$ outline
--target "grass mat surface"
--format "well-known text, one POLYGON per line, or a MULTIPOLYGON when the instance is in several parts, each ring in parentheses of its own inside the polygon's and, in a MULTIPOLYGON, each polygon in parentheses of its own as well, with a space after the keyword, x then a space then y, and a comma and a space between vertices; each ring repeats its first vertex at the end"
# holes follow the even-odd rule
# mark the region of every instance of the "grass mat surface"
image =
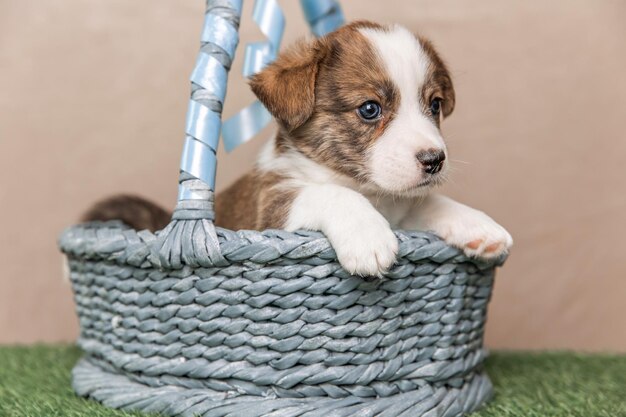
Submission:
MULTIPOLYGON (((568 353, 521 353, 495 352, 487 359, 487 370, 495 386, 496 396, 488 405, 471 417, 626 417, 626 355, 587 355, 568 353)), ((0 416, 14 417, 85 416, 95 417, 132 416, 141 416, 146 414, 110 410, 96 403, 75 396, 70 385, 70 370, 82 353, 75 346, 51 346, 41 345, 28 347, 0 347, 0 416)))

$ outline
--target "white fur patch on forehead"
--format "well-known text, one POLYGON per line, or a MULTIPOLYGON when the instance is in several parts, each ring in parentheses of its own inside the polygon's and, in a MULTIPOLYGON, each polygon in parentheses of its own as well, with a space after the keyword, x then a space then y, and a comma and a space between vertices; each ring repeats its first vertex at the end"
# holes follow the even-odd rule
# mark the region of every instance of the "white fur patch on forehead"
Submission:
POLYGON ((418 88, 424 83, 429 64, 429 58, 424 52, 418 40, 415 35, 405 28, 399 25, 393 25, 387 28, 361 28, 359 30, 370 42, 384 63, 389 74, 395 83, 399 86, 401 90, 410 89, 417 95, 418 88))
POLYGON ((392 120, 370 150, 368 163, 371 181, 384 190, 402 193, 412 190, 418 192, 423 182, 429 179, 415 157, 420 151, 433 149, 445 151, 445 144, 437 126, 430 115, 425 114, 420 102, 421 89, 427 77, 430 61, 416 37, 406 29, 398 25, 387 28, 369 28, 359 29, 365 38, 369 41, 381 60, 389 78, 395 83, 400 94, 400 104, 396 111, 392 120))

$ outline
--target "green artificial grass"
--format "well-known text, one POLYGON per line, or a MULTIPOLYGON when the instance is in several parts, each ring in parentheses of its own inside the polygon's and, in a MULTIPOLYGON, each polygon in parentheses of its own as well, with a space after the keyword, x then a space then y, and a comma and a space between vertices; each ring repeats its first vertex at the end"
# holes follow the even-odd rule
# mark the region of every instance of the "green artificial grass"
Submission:
MULTIPOLYGON (((626 417, 626 355, 586 355, 570 353, 512 353, 496 352, 489 357, 486 365, 495 387, 496 397, 483 409, 471 417, 626 417)), ((108 409, 96 403, 75 396, 70 385, 70 370, 81 354, 78 348, 71 346, 33 346, 29 347, 0 347, 0 416, 15 417, 87 416, 91 417, 138 416, 145 414, 116 411, 108 409)))

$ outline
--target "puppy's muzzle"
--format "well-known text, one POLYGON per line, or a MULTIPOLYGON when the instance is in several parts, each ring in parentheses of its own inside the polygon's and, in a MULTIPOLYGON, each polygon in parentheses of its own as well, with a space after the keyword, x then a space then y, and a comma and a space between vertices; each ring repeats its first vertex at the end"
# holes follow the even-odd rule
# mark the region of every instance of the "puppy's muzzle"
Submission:
POLYGON ((416 156, 417 159, 422 166, 424 171, 428 174, 434 175, 442 170, 446 156, 443 150, 431 148, 432 149, 423 150, 417 153, 416 156))

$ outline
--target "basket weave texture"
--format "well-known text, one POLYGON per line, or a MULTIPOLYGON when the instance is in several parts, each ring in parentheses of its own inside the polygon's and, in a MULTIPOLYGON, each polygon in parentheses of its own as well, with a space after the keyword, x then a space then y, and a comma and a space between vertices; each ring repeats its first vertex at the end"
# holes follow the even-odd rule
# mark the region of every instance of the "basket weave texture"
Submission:
POLYGON ((400 245, 397 265, 382 279, 370 281, 348 275, 338 264, 333 249, 321 233, 271 230, 266 232, 217 230, 221 251, 225 261, 224 266, 163 268, 153 249, 157 236, 147 231, 137 232, 116 221, 75 226, 65 230, 58 243, 68 258, 80 327, 79 346, 87 353, 73 371, 74 390, 113 407, 160 412, 167 415, 240 416, 459 416, 478 408, 491 394, 491 384, 481 368, 485 353, 482 343, 487 307, 493 283, 494 268, 505 259, 487 262, 470 259, 432 234, 417 232, 396 232, 400 245))

